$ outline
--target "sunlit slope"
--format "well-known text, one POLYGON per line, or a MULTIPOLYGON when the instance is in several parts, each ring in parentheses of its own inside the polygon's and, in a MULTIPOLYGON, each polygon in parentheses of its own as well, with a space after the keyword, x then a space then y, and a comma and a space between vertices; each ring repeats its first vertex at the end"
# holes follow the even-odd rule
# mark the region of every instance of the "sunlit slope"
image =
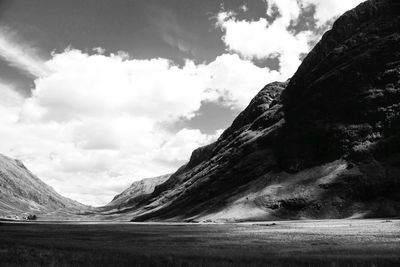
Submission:
POLYGON ((75 201, 73 201, 60 195, 52 188, 43 182, 28 170, 21 161, 12 159, 0 154, 0 217, 13 216, 21 217, 25 214, 39 214, 59 212, 62 213, 79 213, 79 211, 87 209, 87 207, 75 201))

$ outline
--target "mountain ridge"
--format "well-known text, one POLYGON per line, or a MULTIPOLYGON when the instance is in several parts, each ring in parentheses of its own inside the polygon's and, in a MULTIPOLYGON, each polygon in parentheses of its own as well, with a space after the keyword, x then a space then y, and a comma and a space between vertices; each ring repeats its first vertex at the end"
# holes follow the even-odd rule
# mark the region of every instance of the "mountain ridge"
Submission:
POLYGON ((306 58, 289 82, 269 84, 261 91, 216 142, 194 151, 188 164, 182 167, 130 213, 134 221, 163 220, 211 220, 232 221, 245 220, 398 216, 400 210, 399 181, 396 177, 400 172, 398 165, 400 113, 399 109, 400 45, 400 3, 392 0, 369 0, 341 16, 306 58), (276 93, 272 97, 267 93, 271 91, 276 93))

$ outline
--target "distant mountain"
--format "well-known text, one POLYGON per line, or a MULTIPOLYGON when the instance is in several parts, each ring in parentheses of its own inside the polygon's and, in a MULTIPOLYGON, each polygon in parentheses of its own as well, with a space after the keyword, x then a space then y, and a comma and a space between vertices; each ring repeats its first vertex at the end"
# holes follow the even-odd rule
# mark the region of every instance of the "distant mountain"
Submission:
POLYGON ((142 200, 128 213, 134 221, 163 220, 227 221, 279 219, 400 216, 400 0, 370 0, 341 16, 306 58, 290 81, 283 83, 273 83, 266 86, 215 143, 195 150, 189 162, 142 200))
POLYGON ((88 207, 75 201, 64 197, 59 194, 52 188, 38 178, 27 169, 21 161, 10 158, 0 154, 0 217, 21 218, 30 214, 37 215, 40 220, 42 214, 47 218, 61 218, 65 219, 72 215, 88 209, 88 207))
POLYGON ((146 196, 154 191, 155 187, 161 184, 167 180, 172 174, 166 174, 168 175, 157 176, 159 177, 148 178, 133 182, 130 187, 125 190, 121 193, 115 196, 113 200, 104 207, 107 209, 116 208, 120 209, 131 206, 138 202, 146 196))

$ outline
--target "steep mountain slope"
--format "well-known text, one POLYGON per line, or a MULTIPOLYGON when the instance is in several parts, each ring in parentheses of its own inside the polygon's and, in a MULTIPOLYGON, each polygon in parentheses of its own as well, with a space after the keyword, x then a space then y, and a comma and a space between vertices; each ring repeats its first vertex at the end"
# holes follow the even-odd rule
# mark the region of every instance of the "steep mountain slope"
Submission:
POLYGON ((159 177, 148 178, 133 182, 130 187, 129 187, 121 193, 115 196, 113 200, 104 207, 104 209, 110 209, 117 208, 119 209, 131 206, 145 197, 146 195, 151 194, 156 186, 166 181, 172 174, 166 174, 168 175, 157 176, 159 177))
POLYGON ((164 183, 158 186, 150 196, 140 202, 130 214, 135 221, 154 220, 222 220, 227 221, 287 218, 329 218, 395 216, 400 216, 400 9, 400 2, 396 0, 370 0, 341 16, 307 57, 291 80, 286 83, 273 83, 266 86, 215 143, 194 151, 188 164, 182 167, 164 183))
POLYGON ((9 158, 0 154, 0 217, 5 217, 10 216, 14 218, 23 216, 29 214, 41 215, 54 218, 66 216, 73 214, 78 213, 82 210, 89 208, 77 202, 61 196, 57 193, 49 186, 43 182, 28 170, 21 161, 9 158))
POLYGON ((262 136, 274 131, 281 123, 282 115, 279 111, 282 106, 279 104, 280 94, 288 84, 276 82, 268 85, 253 99, 248 107, 236 118, 231 127, 224 132, 217 142, 198 149, 194 151, 188 164, 182 167, 164 183, 156 187, 152 195, 138 204, 132 215, 143 215, 136 220, 146 219, 149 214, 152 220, 161 220, 170 219, 175 220, 199 218, 206 214, 225 209, 230 202, 229 198, 237 196, 244 190, 242 186, 266 172, 271 168, 271 151, 260 146, 262 142, 262 136), (262 128, 265 122, 269 123, 271 127, 262 128))

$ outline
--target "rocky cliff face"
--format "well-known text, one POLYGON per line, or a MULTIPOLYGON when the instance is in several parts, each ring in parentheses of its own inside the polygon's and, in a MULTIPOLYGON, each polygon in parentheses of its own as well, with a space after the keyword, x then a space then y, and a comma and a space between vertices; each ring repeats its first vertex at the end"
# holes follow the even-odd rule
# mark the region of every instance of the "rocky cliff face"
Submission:
POLYGON ((335 22, 332 30, 325 34, 320 42, 306 58, 293 78, 284 94, 283 101, 286 123, 281 135, 284 140, 280 149, 281 157, 285 167, 294 171, 345 155, 349 155, 358 150, 370 150, 371 146, 396 134, 398 129, 399 77, 400 41, 400 2, 392 0, 376 0, 365 2, 355 9, 346 13, 335 22))
POLYGON ((308 56, 290 81, 285 83, 273 83, 266 86, 215 143, 194 151, 191 160, 164 183, 158 186, 150 196, 142 200, 130 214, 136 221, 151 220, 222 220, 227 221, 290 218, 330 218, 382 216, 398 216, 400 212, 400 21, 400 2, 396 0, 370 0, 343 15, 324 36, 308 56))
POLYGON ((82 210, 86 210, 88 207, 64 197, 55 192, 52 188, 43 182, 28 170, 21 161, 9 158, 0 154, 0 217, 20 218, 29 214, 33 214, 37 215, 39 219, 43 219, 41 215, 46 214, 45 217, 53 216, 54 219, 58 216, 70 216, 67 214, 74 214, 78 213, 82 210))

